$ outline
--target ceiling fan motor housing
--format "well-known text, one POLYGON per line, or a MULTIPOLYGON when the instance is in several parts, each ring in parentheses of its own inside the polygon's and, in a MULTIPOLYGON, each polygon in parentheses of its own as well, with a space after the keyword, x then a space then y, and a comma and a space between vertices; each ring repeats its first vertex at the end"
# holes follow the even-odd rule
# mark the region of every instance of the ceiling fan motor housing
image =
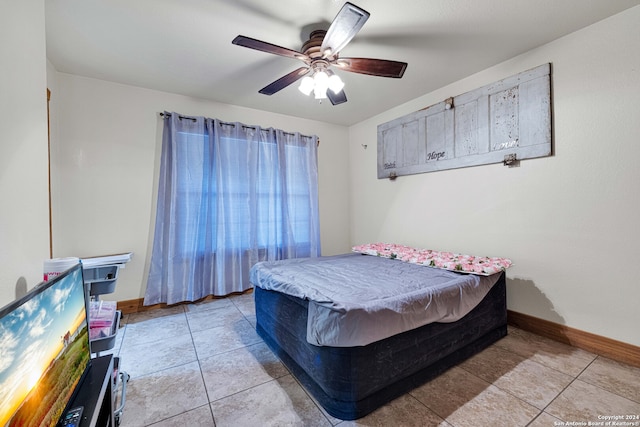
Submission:
POLYGON ((301 50, 304 54, 308 56, 312 61, 314 60, 323 59, 327 61, 332 61, 337 59, 338 55, 336 54, 325 57, 325 53, 321 51, 321 46, 325 36, 327 32, 326 30, 316 30, 311 32, 309 40, 304 43, 301 50))

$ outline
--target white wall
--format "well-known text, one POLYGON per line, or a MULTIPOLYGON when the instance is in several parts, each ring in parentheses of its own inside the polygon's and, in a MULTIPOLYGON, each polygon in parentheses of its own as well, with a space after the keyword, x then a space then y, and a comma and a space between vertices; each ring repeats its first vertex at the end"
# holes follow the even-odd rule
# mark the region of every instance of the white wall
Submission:
POLYGON ((640 10, 639 6, 431 93, 350 128, 351 239, 353 244, 379 241, 403 243, 426 248, 511 258, 516 265, 507 271, 509 309, 640 346, 640 288, 635 266, 640 256, 640 119, 640 10), (378 125, 422 108, 547 62, 552 62, 554 153, 552 157, 522 161, 520 167, 508 168, 500 164, 399 177, 396 181, 376 179, 376 131, 378 125), (366 150, 360 144, 370 144, 366 150))
POLYGON ((44 0, 32 1, 0 2, 0 56, 2 63, 0 67, 0 307, 42 280, 43 260, 49 258, 48 186, 46 75, 44 0))
POLYGON ((321 241, 323 254, 341 253, 349 250, 348 175, 348 128, 223 104, 66 74, 53 72, 50 76, 58 90, 52 97, 52 129, 56 134, 52 136, 52 180, 54 199, 53 226, 54 257, 91 256, 134 251, 134 258, 120 273, 115 292, 103 298, 121 301, 144 297, 153 234, 159 162, 163 122, 158 113, 165 110, 188 115, 198 115, 318 135, 321 141, 319 149, 319 176, 321 241))

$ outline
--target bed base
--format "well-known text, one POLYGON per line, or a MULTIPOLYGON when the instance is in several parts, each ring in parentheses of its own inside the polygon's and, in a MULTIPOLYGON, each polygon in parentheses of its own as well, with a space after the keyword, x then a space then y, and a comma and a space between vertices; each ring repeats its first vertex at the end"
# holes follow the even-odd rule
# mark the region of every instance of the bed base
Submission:
POLYGON ((480 304, 462 319, 452 323, 434 323, 363 346, 353 347, 332 347, 311 345, 306 341, 307 301, 257 287, 254 289, 258 333, 305 388, 330 415, 343 420, 351 420, 363 417, 379 407, 437 376, 446 370, 482 350, 507 334, 506 294, 505 276, 503 272, 500 278, 480 304))

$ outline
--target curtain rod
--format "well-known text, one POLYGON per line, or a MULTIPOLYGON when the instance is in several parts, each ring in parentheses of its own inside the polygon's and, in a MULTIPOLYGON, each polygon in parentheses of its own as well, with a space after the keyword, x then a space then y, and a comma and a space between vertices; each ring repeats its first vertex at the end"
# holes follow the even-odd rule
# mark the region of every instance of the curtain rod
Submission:
MULTIPOLYGON (((180 115, 177 117, 180 119, 186 119, 191 120, 194 122, 198 119, 195 119, 197 118, 180 115)), ((219 122, 225 125, 234 126, 235 128, 235 123, 221 121, 219 122)), ((243 129, 252 129, 256 130, 257 128, 253 126, 242 125, 243 129)), ((167 113, 159 112, 160 116, 165 116, 170 117, 172 113, 167 113)), ((288 132, 283 131, 284 134, 289 135, 295 135, 294 133, 288 132)), ((312 136, 305 135, 301 135, 301 137, 308 138, 312 138, 312 136)), ((317 144, 319 147, 320 141, 318 138, 317 144)))

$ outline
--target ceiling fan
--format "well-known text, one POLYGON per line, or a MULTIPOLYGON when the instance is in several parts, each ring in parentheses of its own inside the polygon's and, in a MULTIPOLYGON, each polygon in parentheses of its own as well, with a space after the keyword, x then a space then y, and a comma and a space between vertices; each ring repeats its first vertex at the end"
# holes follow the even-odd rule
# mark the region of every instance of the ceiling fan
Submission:
POLYGON ((346 1, 327 30, 316 30, 311 32, 309 40, 304 43, 300 52, 248 37, 240 35, 233 40, 233 44, 269 53, 300 60, 307 64, 291 72, 261 89, 259 93, 271 95, 281 90, 302 78, 300 90, 308 95, 313 91, 316 99, 328 98, 334 106, 348 101, 343 89, 344 84, 330 67, 345 71, 383 77, 402 78, 408 63, 388 60, 365 58, 340 58, 339 53, 355 36, 370 16, 368 12, 346 1))

